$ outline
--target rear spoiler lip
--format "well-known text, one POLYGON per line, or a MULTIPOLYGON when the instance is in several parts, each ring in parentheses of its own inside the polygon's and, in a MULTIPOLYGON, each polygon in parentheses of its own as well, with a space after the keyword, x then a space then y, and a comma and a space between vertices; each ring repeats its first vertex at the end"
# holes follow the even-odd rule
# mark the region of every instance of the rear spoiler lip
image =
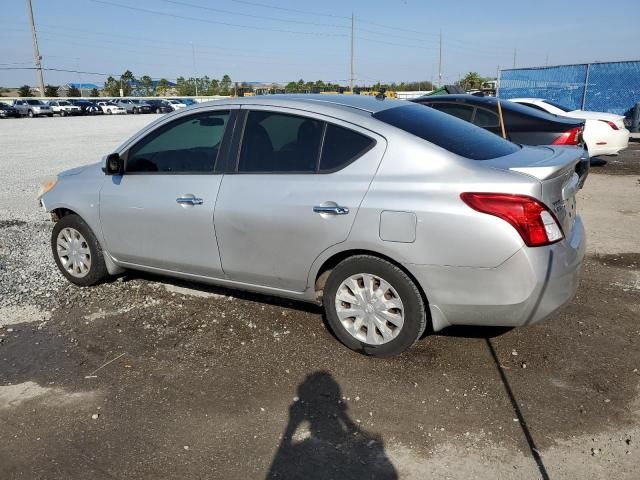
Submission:
POLYGON ((552 147, 556 151, 552 157, 541 161, 539 163, 520 167, 509 167, 509 170, 531 176, 541 181, 549 180, 561 175, 570 169, 575 170, 579 177, 579 188, 583 187, 589 172, 590 162, 588 152, 582 148, 579 156, 574 156, 573 161, 567 158, 572 147, 552 147), (557 161, 561 159, 566 161, 557 161))

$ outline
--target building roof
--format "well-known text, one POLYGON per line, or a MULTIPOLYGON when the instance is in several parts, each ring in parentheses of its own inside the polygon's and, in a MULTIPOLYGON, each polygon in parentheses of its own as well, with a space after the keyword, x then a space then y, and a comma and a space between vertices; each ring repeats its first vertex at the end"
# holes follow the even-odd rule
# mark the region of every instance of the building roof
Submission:
POLYGON ((67 85, 68 87, 72 87, 83 90, 99 89, 100 88, 98 85, 90 83, 68 83, 67 85))

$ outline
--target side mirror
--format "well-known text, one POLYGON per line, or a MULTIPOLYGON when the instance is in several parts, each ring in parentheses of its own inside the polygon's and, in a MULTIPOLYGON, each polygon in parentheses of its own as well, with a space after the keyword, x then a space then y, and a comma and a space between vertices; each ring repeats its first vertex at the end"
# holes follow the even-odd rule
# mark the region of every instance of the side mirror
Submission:
POLYGON ((124 172, 124 164, 123 160, 118 153, 113 153, 108 155, 106 159, 105 166, 103 170, 106 175, 122 175, 124 172))

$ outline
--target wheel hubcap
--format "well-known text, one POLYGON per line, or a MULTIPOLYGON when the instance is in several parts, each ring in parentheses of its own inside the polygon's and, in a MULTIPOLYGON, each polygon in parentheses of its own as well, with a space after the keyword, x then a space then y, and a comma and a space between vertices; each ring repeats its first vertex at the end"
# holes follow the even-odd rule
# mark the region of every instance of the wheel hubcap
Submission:
POLYGON ((58 257, 64 269, 71 275, 77 278, 81 278, 85 276, 89 273, 91 266, 91 253, 87 242, 80 232, 72 228, 64 228, 59 233, 57 237, 56 244, 58 257))
POLYGON ((350 276, 341 283, 337 291, 335 299, 336 312, 340 321, 347 332, 359 341, 374 345, 379 345, 387 343, 397 337, 401 330, 404 322, 404 309, 402 300, 396 290, 386 281, 382 277, 371 274, 362 273, 350 276))

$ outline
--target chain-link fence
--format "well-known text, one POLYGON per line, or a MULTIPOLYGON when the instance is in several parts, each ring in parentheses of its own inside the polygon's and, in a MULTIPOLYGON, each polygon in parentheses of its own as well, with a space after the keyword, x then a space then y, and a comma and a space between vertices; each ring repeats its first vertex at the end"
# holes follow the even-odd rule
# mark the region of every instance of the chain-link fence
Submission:
POLYGON ((500 98, 544 98, 561 104, 570 108, 615 113, 631 118, 636 103, 640 101, 640 61, 627 61, 623 62, 612 62, 515 69, 508 69, 500 71, 499 94, 500 98))

